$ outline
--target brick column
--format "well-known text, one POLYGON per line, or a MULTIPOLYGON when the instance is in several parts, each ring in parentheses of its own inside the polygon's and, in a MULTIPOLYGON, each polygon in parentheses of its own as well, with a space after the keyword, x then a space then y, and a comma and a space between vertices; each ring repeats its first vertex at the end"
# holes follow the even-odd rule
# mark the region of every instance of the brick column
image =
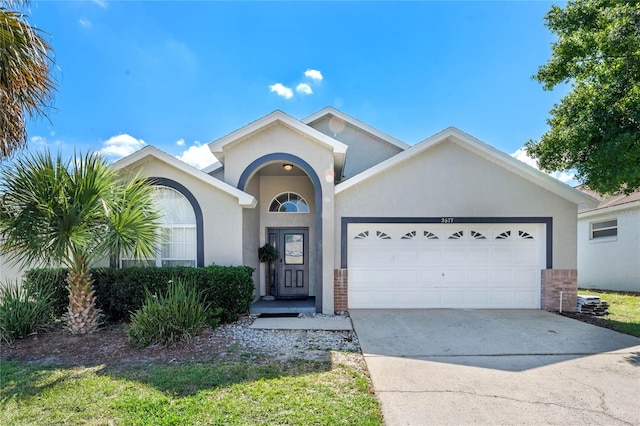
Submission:
POLYGON ((346 311, 348 310, 348 269, 335 269, 334 272, 334 308, 335 312, 346 311))
POLYGON ((563 296, 562 307, 562 311, 571 312, 576 312, 577 308, 577 270, 567 270, 547 269, 542 271, 542 289, 541 293, 542 301, 542 309, 552 312, 556 312, 560 310, 560 293, 562 290, 563 296))

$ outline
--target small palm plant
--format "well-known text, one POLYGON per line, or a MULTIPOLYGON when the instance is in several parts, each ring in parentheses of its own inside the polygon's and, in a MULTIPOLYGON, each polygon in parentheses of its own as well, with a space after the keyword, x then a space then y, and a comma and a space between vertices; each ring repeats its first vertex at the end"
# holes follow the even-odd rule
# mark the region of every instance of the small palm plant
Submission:
POLYGON ((71 159, 66 161, 58 154, 56 160, 47 152, 32 154, 16 159, 14 163, 3 169, 0 185, 0 236, 4 242, 0 246, 0 252, 21 265, 64 266, 69 270, 66 280, 69 297, 69 305, 63 317, 67 329, 74 334, 85 334, 95 331, 99 327, 100 312, 97 308, 90 268, 96 262, 112 255, 126 255, 143 258, 155 252, 159 240, 157 229, 159 214, 153 202, 153 188, 148 181, 137 176, 124 180, 95 153, 81 154, 75 153, 71 159))

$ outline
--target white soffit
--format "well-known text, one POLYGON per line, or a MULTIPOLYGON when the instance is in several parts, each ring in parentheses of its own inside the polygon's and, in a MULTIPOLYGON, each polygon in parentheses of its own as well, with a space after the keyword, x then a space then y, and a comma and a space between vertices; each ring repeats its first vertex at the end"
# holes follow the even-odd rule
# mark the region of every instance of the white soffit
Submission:
POLYGON ((337 109, 328 106, 317 112, 301 120, 305 124, 310 125, 314 122, 328 115, 334 116, 367 133, 371 134, 373 136, 399 148, 406 151, 411 146, 402 141, 350 116, 337 109))
POLYGON ((213 154, 220 162, 224 162, 224 148, 228 145, 238 143, 258 132, 278 123, 280 123, 330 149, 333 153, 336 168, 341 170, 344 163, 346 153, 348 146, 324 134, 279 110, 277 110, 219 139, 209 143, 210 150, 213 154))
POLYGON ((514 173, 551 192, 578 205, 597 205, 597 200, 520 161, 454 127, 450 127, 417 144, 336 186, 335 194, 346 190, 360 183, 381 172, 396 166, 406 160, 446 141, 451 141, 514 173))
POLYGON ((145 159, 154 158, 171 166, 224 192, 238 199, 239 205, 246 208, 254 208, 257 204, 257 200, 251 195, 207 174, 153 146, 148 145, 132 154, 113 163, 112 165, 117 171, 134 165, 139 162, 145 161, 145 159))

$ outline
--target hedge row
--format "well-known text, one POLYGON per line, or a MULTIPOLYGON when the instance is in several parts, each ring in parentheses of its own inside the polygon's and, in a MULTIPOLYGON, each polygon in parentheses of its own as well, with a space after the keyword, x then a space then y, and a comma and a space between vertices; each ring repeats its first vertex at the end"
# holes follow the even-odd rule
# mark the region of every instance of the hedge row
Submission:
MULTIPOLYGON (((254 269, 248 266, 234 267, 214 265, 202 268, 177 267, 157 268, 125 268, 121 269, 99 268, 92 270, 97 304, 110 322, 129 321, 132 313, 141 308, 145 300, 146 289, 152 293, 165 292, 171 280, 180 279, 184 282, 195 282, 198 291, 203 293, 204 301, 211 304, 212 308, 222 308, 220 319, 224 322, 229 322, 248 312, 253 299, 254 287, 252 276, 254 269)), ((25 275, 23 285, 28 288, 38 283, 52 283, 56 288, 55 301, 56 311, 60 314, 65 311, 68 304, 68 294, 66 288, 66 269, 31 269, 25 275)))

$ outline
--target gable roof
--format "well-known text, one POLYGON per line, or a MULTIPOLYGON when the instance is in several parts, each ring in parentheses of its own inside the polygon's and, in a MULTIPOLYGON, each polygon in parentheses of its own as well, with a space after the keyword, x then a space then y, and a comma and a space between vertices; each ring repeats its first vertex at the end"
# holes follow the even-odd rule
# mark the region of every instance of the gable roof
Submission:
POLYGON ((371 135, 403 150, 407 149, 411 146, 387 134, 336 109, 332 107, 328 106, 321 110, 301 120, 304 123, 310 126, 312 123, 321 119, 328 115, 334 116, 355 127, 371 135))
POLYGON ((148 145, 134 153, 115 162, 111 165, 117 170, 120 170, 138 163, 148 161, 153 158, 158 160, 189 175, 234 197, 237 198, 239 205, 243 207, 254 208, 257 204, 257 200, 251 195, 207 174, 188 164, 166 153, 151 145, 148 145))
POLYGON ((457 144, 549 191, 561 197, 578 205, 594 206, 597 201, 588 195, 581 192, 505 153, 454 127, 450 127, 420 142, 404 151, 341 183, 336 186, 335 193, 340 193, 385 171, 397 166, 403 162, 442 143, 449 141, 457 144))
POLYGON ((277 124, 281 124, 302 135, 329 149, 333 152, 334 160, 334 165, 337 174, 342 171, 348 146, 324 134, 279 110, 277 110, 233 132, 214 141, 209 144, 210 149, 214 156, 222 163, 224 163, 224 147, 231 145, 236 144, 269 127, 277 124))

